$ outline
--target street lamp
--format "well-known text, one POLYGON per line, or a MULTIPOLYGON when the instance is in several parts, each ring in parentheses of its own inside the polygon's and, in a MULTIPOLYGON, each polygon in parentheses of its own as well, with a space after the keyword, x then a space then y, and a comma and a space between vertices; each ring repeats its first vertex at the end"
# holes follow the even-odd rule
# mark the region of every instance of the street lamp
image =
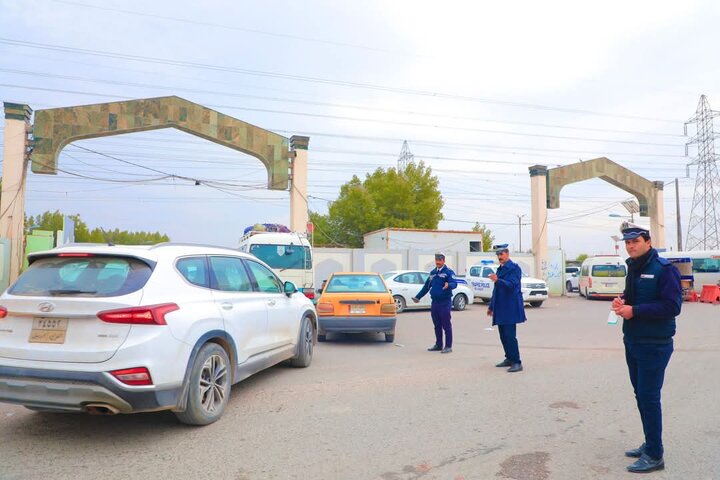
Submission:
POLYGON ((640 211, 640 207, 638 203, 634 200, 628 200, 626 201, 622 201, 621 203, 631 215, 631 222, 635 223, 634 222, 634 213, 639 213, 640 211))

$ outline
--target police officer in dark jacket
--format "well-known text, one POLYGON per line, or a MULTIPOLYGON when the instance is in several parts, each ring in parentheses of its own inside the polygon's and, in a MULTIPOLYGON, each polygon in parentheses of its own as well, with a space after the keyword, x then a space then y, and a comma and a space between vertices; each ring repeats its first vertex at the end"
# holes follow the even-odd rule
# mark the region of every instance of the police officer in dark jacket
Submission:
POLYGON ((511 367, 506 370, 510 373, 519 372, 523 370, 516 333, 517 324, 526 321, 521 286, 522 272, 520 266, 510 259, 508 245, 502 244, 494 246, 500 264, 496 274, 490 274, 489 279, 494 282, 493 292, 487 312, 487 316, 492 316, 493 324, 498 326, 499 334, 506 358, 495 367, 511 367))
POLYGON ((429 290, 431 298, 431 315, 434 327, 436 340, 434 345, 427 350, 429 351, 441 351, 441 353, 451 353, 453 340, 451 318, 452 296, 452 290, 457 287, 457 283, 455 279, 455 274, 450 268, 445 265, 445 256, 441 253, 435 253, 435 260, 436 268, 431 271, 428 278, 420 291, 413 299, 416 304, 429 290), (445 342, 443 348, 443 329, 445 333, 445 342))
POLYGON ((668 260, 661 258, 651 244, 649 230, 635 226, 628 226, 621 231, 629 257, 626 262, 628 266, 624 296, 614 299, 612 307, 616 314, 623 317, 623 330, 626 361, 643 427, 645 442, 638 448, 625 452, 626 456, 639 459, 627 467, 628 471, 636 473, 645 473, 664 469, 662 434, 661 392, 665 371, 673 351, 673 339, 676 329, 675 317, 681 312, 682 292, 679 272, 668 260))

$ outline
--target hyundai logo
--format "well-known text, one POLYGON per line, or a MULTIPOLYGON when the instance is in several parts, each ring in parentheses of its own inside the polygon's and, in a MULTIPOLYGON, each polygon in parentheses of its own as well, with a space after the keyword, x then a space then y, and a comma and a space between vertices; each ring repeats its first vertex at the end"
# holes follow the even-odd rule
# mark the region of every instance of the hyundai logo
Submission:
POLYGON ((47 302, 43 302, 38 305, 38 307, 39 311, 47 313, 53 311, 55 307, 53 303, 47 302))

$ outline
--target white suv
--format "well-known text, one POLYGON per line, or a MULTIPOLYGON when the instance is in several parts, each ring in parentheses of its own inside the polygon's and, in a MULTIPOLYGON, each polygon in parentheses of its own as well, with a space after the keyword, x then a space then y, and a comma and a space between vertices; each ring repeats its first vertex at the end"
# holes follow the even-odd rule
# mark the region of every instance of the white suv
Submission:
POLYGON ((229 249, 194 245, 162 244, 148 247, 75 245, 29 255, 30 266, 0 298, 0 401, 22 405, 38 411, 70 411, 111 414, 172 409, 183 423, 204 425, 220 418, 227 404, 231 385, 286 359, 299 368, 310 365, 316 340, 317 320, 313 304, 289 282, 282 283, 267 266, 250 255, 229 249))
MULTIPOLYGON (((479 297, 484 303, 489 303, 494 289, 494 282, 489 280, 489 275, 496 273, 498 266, 490 261, 482 261, 481 264, 471 266, 468 273, 467 279, 473 289, 475 297, 479 297)), ((547 283, 540 279, 530 277, 523 273, 521 280, 521 290, 524 303, 528 303, 534 308, 540 307, 544 301, 548 299, 548 290, 547 283)))

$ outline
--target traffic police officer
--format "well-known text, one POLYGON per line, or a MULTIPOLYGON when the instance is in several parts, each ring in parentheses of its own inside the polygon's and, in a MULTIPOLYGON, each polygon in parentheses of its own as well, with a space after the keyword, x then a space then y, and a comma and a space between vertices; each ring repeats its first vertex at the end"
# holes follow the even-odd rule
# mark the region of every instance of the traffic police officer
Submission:
POLYGON ((452 296, 452 290, 457 287, 457 283, 455 279, 455 274, 445 263, 445 257, 443 253, 435 253, 435 260, 436 267, 431 271, 427 280, 422 288, 412 300, 416 303, 429 291, 431 298, 431 315, 433 323, 436 340, 434 345, 427 350, 429 351, 441 351, 441 353, 451 353, 453 340, 451 318, 452 296), (445 341, 443 349, 443 330, 445 333, 445 341))
POLYGON ((489 279, 495 283, 487 314, 493 318, 493 325, 497 325, 501 341, 505 354, 505 359, 495 367, 510 367, 507 371, 511 373, 523 370, 516 333, 516 325, 526 321, 524 306, 521 289, 522 272, 520 267, 509 258, 508 244, 494 245, 500 265, 496 274, 490 274, 489 279))
POLYGON ((645 473, 664 469, 662 434, 661 392, 665 371, 673 351, 673 339, 676 329, 675 317, 681 312, 682 292, 679 272, 668 260, 661 258, 651 244, 649 230, 635 226, 627 226, 621 230, 629 258, 625 261, 629 267, 624 295, 613 300, 612 308, 615 313, 623 318, 623 330, 626 361, 643 427, 645 442, 638 448, 625 452, 626 456, 639 458, 626 469, 635 473, 645 473))

